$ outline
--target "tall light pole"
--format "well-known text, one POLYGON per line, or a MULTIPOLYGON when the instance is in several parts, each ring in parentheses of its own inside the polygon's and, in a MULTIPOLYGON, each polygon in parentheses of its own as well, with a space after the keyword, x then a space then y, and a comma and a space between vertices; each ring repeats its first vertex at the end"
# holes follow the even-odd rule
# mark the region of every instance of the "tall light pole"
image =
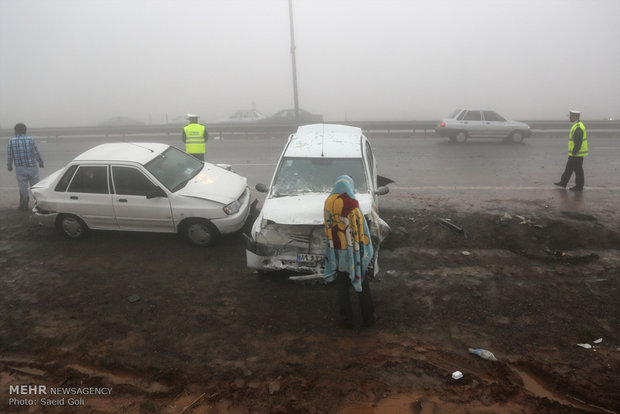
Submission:
POLYGON ((299 107, 298 100, 297 81, 296 66, 295 51, 294 30, 293 17, 292 4, 292 0, 289 0, 290 29, 291 37, 291 48, 292 64, 293 80, 294 100, 295 120, 299 123, 299 107))

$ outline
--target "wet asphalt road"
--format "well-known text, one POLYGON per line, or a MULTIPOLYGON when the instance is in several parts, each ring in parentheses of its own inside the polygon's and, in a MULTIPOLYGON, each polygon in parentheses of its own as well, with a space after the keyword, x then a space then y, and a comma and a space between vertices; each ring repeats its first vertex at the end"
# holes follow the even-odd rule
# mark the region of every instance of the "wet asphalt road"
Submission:
MULTIPOLYGON (((543 201, 562 208, 578 210, 597 210, 611 213, 620 199, 620 131, 589 131, 590 155, 584 162, 587 190, 579 196, 555 188, 552 183, 560 178, 567 158, 567 138, 562 133, 541 131, 521 144, 506 144, 499 140, 471 140, 464 144, 454 144, 431 133, 403 137, 393 136, 370 137, 379 168, 379 173, 394 180, 390 194, 382 197, 382 203, 407 203, 413 195, 422 199, 436 198, 448 204, 478 208, 492 202, 512 202, 543 201)), ((236 172, 247 177, 251 187, 258 183, 268 184, 287 137, 240 136, 211 137, 207 144, 207 162, 231 164, 236 172)), ((137 142, 163 142, 183 148, 179 137, 162 135, 158 136, 116 137, 35 138, 45 161, 45 167, 41 172, 42 178, 63 166, 82 151, 104 142, 132 141, 137 142)), ((0 207, 9 207, 17 201, 17 190, 14 173, 9 173, 5 167, 0 175, 0 207)), ((6 139, 0 141, 1 158, 6 161, 6 139)), ((261 199, 261 194, 254 190, 254 195, 261 199)))

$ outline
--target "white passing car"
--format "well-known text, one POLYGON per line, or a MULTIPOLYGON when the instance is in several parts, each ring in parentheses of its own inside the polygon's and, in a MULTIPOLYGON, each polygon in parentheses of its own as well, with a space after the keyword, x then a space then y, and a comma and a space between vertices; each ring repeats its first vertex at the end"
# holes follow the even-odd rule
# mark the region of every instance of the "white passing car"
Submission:
POLYGON ((452 142, 463 143, 469 138, 499 138, 508 142, 521 143, 523 139, 532 136, 532 131, 529 125, 525 123, 506 119, 492 110, 480 109, 460 109, 455 111, 448 117, 441 120, 436 126, 435 130, 438 135, 442 137, 448 137, 452 142))
POLYGON ((32 192, 35 202, 33 213, 42 225, 54 226, 67 237, 77 239, 85 237, 90 229, 178 233, 197 246, 207 246, 213 243, 219 235, 240 231, 249 213, 250 193, 246 178, 216 165, 200 161, 175 147, 158 143, 109 143, 97 146, 79 155, 66 166, 48 176, 32 187, 32 192))
MULTIPOLYGON (((343 174, 348 174, 354 179, 355 195, 368 222, 375 250, 378 254, 380 242, 389 234, 389 227, 378 215, 378 195, 386 194, 390 189, 377 186, 377 166, 369 141, 362 133, 361 128, 331 124, 301 125, 289 138, 281 155, 269 188, 263 184, 256 184, 257 191, 268 193, 259 215, 253 224, 250 237, 246 236, 246 257, 248 267, 263 271, 289 270, 301 273, 320 273, 324 265, 325 242, 324 221, 324 203, 334 187, 336 179, 343 174)), ((375 274, 378 270, 376 253, 372 264, 375 274)))

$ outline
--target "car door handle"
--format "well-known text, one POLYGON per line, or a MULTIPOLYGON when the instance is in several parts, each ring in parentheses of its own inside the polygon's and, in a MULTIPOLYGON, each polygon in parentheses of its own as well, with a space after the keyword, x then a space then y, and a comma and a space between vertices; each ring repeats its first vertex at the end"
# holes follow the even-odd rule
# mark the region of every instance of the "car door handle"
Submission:
POLYGON ((122 203, 127 203, 127 199, 119 199, 118 201, 122 203))
POLYGON ((75 200, 80 199, 76 196, 70 196, 70 199, 75 200))

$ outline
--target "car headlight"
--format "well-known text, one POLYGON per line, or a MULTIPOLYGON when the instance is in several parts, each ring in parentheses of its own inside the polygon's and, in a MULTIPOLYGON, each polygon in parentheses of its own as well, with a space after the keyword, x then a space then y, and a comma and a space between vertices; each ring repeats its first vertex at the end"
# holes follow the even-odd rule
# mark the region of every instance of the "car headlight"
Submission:
POLYGON ((236 200, 222 208, 227 215, 231 215, 236 213, 240 211, 241 203, 237 200, 236 200))

